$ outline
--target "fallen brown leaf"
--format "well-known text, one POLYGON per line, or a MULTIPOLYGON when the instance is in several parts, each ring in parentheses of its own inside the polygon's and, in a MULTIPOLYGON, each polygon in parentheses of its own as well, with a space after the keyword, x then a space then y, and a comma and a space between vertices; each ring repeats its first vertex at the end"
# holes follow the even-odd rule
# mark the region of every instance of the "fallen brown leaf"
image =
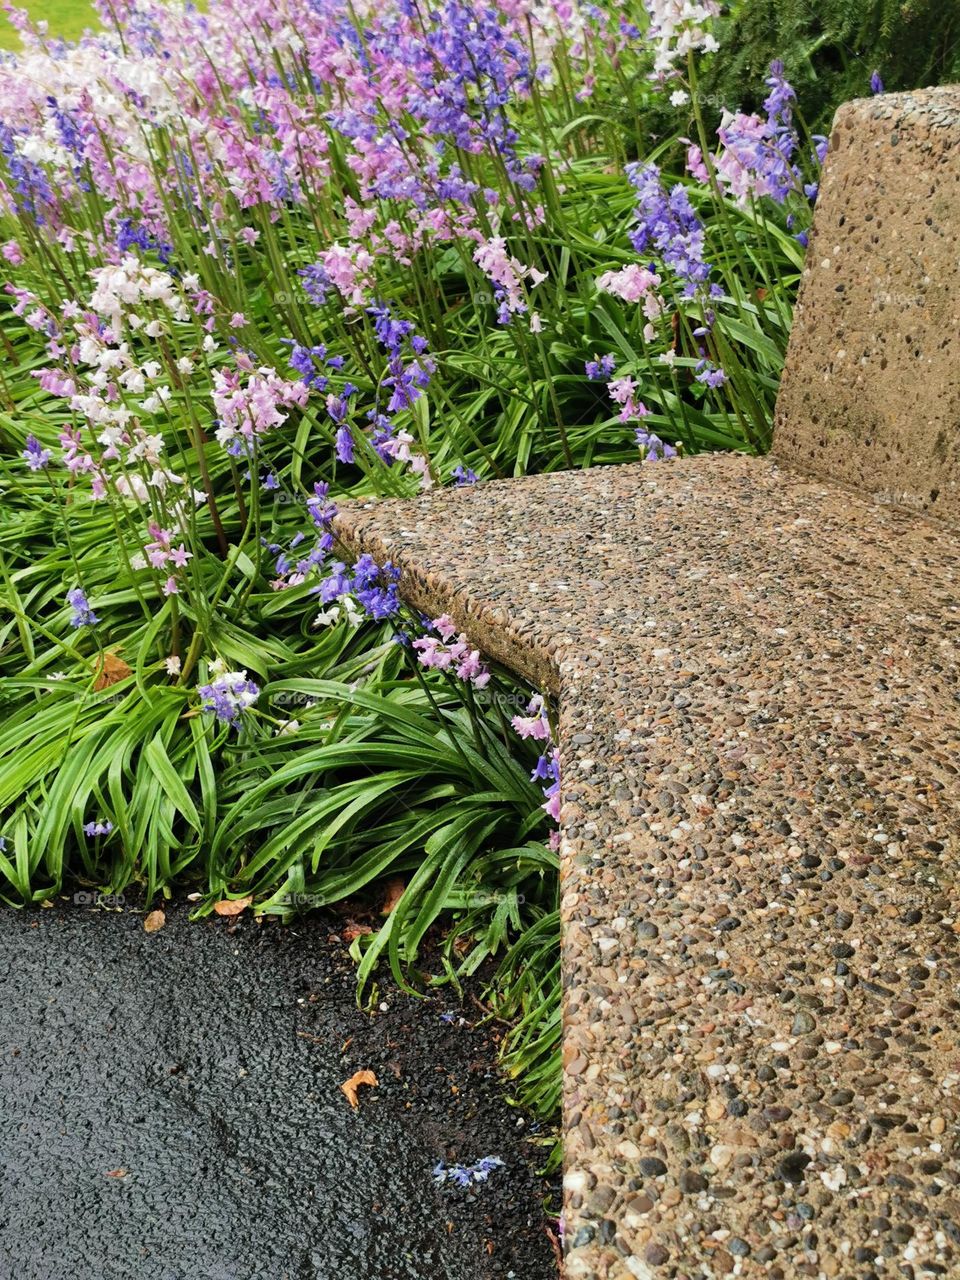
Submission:
POLYGON ((227 917, 231 917, 239 915, 251 904, 253 900, 251 896, 230 900, 221 900, 213 904, 213 911, 221 916, 227 917))
POLYGON ((353 1076, 341 1085, 341 1089, 351 1105, 355 1110, 358 1106, 358 1089, 360 1085, 377 1086, 379 1082, 375 1074, 369 1068, 355 1072, 353 1076))
POLYGON ((358 937, 372 933, 372 928, 369 926, 350 921, 344 928, 340 930, 340 935, 343 940, 350 943, 358 937))
POLYGON ((544 1225, 544 1231, 548 1238, 551 1244, 557 1264, 558 1270, 562 1273, 563 1262, 562 1251, 557 1235, 551 1230, 549 1226, 544 1225))
POLYGON ((128 1170, 123 1167, 109 1171, 107 1171, 104 1176, 112 1178, 122 1178, 128 1176, 128 1170))
POLYGON ((147 914, 144 920, 144 931, 148 933, 155 933, 164 927, 165 923, 165 913, 161 910, 154 910, 147 914))
POLYGON ((385 887, 385 896, 381 908, 382 915, 390 915, 398 904, 407 886, 405 881, 400 877, 394 877, 388 881, 385 887))
POLYGON ((122 680, 131 674, 131 669, 127 663, 116 654, 107 652, 97 664, 94 690, 100 691, 122 680))

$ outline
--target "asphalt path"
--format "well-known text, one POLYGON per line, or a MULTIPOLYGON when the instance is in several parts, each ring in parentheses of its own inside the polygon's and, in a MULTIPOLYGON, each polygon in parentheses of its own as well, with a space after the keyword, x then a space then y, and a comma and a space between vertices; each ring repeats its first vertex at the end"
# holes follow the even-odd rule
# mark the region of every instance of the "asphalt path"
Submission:
POLYGON ((542 1204, 548 1190, 535 1172, 542 1155, 531 1122, 506 1103, 489 1031, 448 995, 422 1001, 381 986, 372 1013, 357 1009, 352 965, 330 922, 256 924, 252 919, 190 921, 186 906, 167 907, 164 927, 151 935, 139 911, 98 909, 66 900, 49 909, 0 909, 0 1280, 555 1280, 557 1269, 542 1204), (340 1087, 358 1071, 371 1071, 379 1083, 358 1086, 355 1110, 340 1087))

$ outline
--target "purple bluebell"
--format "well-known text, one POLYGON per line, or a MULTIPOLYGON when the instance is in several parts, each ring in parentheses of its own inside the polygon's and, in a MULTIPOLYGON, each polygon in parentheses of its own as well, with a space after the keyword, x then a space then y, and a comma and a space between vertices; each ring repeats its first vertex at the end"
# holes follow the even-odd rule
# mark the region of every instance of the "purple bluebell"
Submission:
POLYGON ((315 590, 322 604, 329 604, 343 596, 350 593, 352 585, 351 577, 345 565, 341 562, 334 562, 330 567, 328 575, 315 590))
POLYGON ((375 621, 381 621, 400 611, 399 584, 400 571, 389 561, 381 567, 368 555, 362 555, 355 564, 351 586, 352 592, 365 612, 375 621))
POLYGON ((317 262, 299 270, 298 274, 302 278, 304 291, 307 297, 314 305, 319 306, 326 302, 328 294, 333 287, 327 270, 321 263, 317 262))
POLYGON ((696 366, 696 381, 715 389, 723 385, 727 380, 726 375, 723 370, 716 366, 706 359, 701 359, 696 366))
POLYGON ((347 396, 341 395, 330 395, 327 400, 326 405, 327 413, 335 424, 342 424, 345 420, 349 410, 349 406, 347 396))
POLYGON ((335 441, 335 452, 339 461, 345 464, 352 464, 354 460, 354 441, 349 425, 341 425, 336 432, 335 441))
POLYGON ((84 824, 83 829, 85 835, 90 838, 108 835, 113 829, 113 823, 109 820, 96 820, 84 824))
POLYGON ((592 381, 607 380, 614 372, 616 365, 615 359, 611 354, 606 354, 601 357, 585 362, 585 371, 587 378, 592 381))
POLYGON ((647 429, 641 424, 635 429, 635 436, 636 442, 643 454, 644 460, 649 461, 656 461, 677 456, 677 451, 675 447, 665 442, 655 433, 647 429))
POLYGON ((199 687, 198 691, 202 700, 202 709, 213 713, 219 721, 233 727, 237 727, 242 717, 260 696, 260 688, 248 678, 245 671, 226 671, 220 670, 208 684, 199 687))
POLYGON ((504 1167, 504 1162, 499 1157, 489 1156, 482 1158, 472 1165, 465 1165, 460 1163, 446 1164, 441 1161, 434 1167, 433 1174, 434 1180, 439 1184, 449 1183, 462 1188, 487 1181, 491 1172, 495 1169, 504 1167))
POLYGON ((12 129, 0 121, 0 153, 5 161, 12 188, 19 198, 11 200, 15 211, 28 215, 40 226, 45 222, 44 210, 54 204, 54 194, 44 170, 38 164, 25 158, 19 149, 18 138, 12 129))
POLYGON ((652 248, 684 284, 684 296, 693 296, 709 282, 712 268, 705 260, 705 228, 692 207, 686 189, 677 183, 667 194, 662 184, 658 166, 639 162, 626 165, 626 172, 639 197, 639 203, 634 213, 639 226, 629 234, 634 250, 642 255, 652 248))
POLYGON ((329 380, 317 367, 327 361, 327 349, 323 343, 309 348, 289 339, 283 339, 285 343, 292 347, 288 362, 289 366, 296 372, 304 383, 320 392, 326 390, 329 380))
POLYGON ((315 526, 321 534, 319 546, 324 550, 328 550, 333 544, 332 522, 337 513, 336 504, 329 498, 329 484, 325 482, 316 482, 314 486, 314 495, 308 499, 306 504, 308 513, 315 526))
POLYGON ((172 255, 172 245, 162 241, 152 235, 142 226, 135 224, 131 218, 125 217, 117 224, 116 241, 118 250, 122 253, 127 253, 132 248, 138 248, 144 251, 155 251, 163 264, 168 264, 172 255))
POLYGON ((67 604, 72 608, 71 626, 78 628, 86 626, 93 626, 99 622, 99 617, 93 612, 83 588, 77 587, 68 592, 66 598, 67 604))
POLYGON ((368 555, 362 555, 349 571, 344 564, 337 562, 331 565, 329 573, 314 590, 323 604, 327 605, 344 596, 355 598, 361 609, 377 622, 385 620, 400 612, 399 583, 400 571, 389 561, 381 567, 368 555))
POLYGON ((792 105, 796 99, 795 91, 785 77, 783 61, 778 59, 770 63, 766 83, 770 92, 764 103, 764 108, 767 114, 769 124, 774 128, 779 129, 789 128, 792 124, 792 105))
MULTIPOLYGON (((376 302, 366 309, 374 321, 374 330, 378 342, 387 354, 389 374, 382 381, 381 386, 391 394, 385 410, 391 415, 412 407, 429 385, 435 366, 428 354, 428 344, 422 336, 415 333, 413 325, 408 321, 395 318, 387 304, 376 302), (407 350, 414 358, 406 360, 407 350)), ((392 435, 393 428, 389 427, 386 435, 374 440, 374 448, 392 435)))
POLYGON ((82 131, 74 116, 60 107, 56 98, 52 96, 47 96, 47 104, 50 109, 51 115, 56 124, 61 144, 74 155, 77 160, 82 160, 84 153, 84 143, 82 131))
POLYGON ((539 757, 535 766, 531 774, 531 780, 536 781, 545 781, 554 779, 555 765, 551 754, 544 754, 539 757))
POLYGON ((27 436, 24 449, 21 455, 26 462, 29 469, 34 472, 45 469, 49 464, 52 456, 51 451, 42 447, 35 436, 31 434, 27 436))

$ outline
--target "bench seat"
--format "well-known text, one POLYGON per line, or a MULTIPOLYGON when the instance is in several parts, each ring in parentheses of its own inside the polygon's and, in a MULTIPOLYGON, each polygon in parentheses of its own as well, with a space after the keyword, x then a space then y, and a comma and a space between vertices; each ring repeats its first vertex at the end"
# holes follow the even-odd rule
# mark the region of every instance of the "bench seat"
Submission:
POLYGON ((348 505, 336 522, 344 546, 401 565, 403 595, 431 617, 447 612, 486 653, 559 696, 563 807, 561 863, 564 985, 566 1275, 572 1280, 749 1275, 836 1277, 960 1275, 960 963, 957 873, 960 844, 960 536, 918 515, 823 483, 765 459, 715 455, 481 484, 412 501, 348 505))

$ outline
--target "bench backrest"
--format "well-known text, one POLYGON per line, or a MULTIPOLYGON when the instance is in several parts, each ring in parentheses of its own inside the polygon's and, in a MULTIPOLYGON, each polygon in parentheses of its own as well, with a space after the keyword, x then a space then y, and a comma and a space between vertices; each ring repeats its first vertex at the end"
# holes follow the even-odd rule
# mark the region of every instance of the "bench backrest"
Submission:
POLYGON ((836 112, 775 416, 774 453, 782 462, 891 502, 960 524, 960 85, 853 101, 836 112))

